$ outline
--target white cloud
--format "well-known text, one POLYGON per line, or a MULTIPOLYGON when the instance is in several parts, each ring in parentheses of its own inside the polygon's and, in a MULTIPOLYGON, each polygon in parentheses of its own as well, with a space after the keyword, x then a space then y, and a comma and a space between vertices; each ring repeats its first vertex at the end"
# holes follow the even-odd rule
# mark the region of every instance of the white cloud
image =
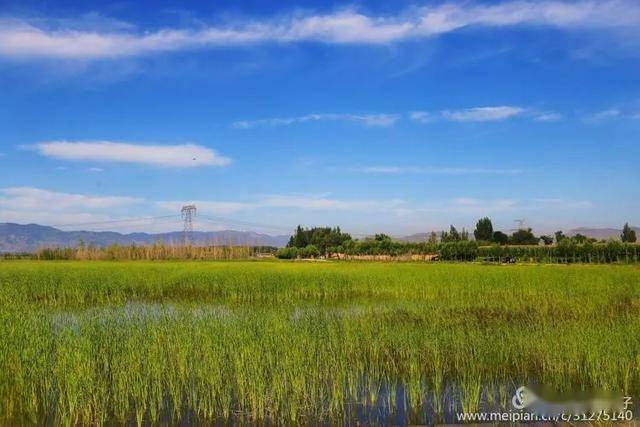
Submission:
POLYGON ((364 167, 353 169, 357 172, 372 174, 422 174, 445 175, 514 175, 522 173, 521 169, 475 168, 477 167, 431 167, 409 166, 368 166, 364 167))
POLYGON ((388 210, 394 208, 403 204, 404 202, 398 199, 382 200, 343 200, 324 197, 310 196, 272 195, 268 196, 259 201, 259 205, 263 207, 286 208, 293 208, 309 210, 337 210, 341 211, 360 210, 388 210))
POLYGON ((562 120, 563 116, 561 114, 553 112, 543 112, 539 113, 535 113, 532 118, 536 121, 543 122, 553 122, 562 120))
POLYGON ((267 127, 286 126, 299 123, 322 121, 343 121, 359 123, 366 126, 381 127, 386 127, 394 125, 400 116, 393 114, 363 114, 365 115, 349 114, 319 113, 321 114, 310 114, 302 116, 286 118, 273 118, 254 120, 245 120, 232 123, 233 127, 239 129, 248 129, 256 127, 267 127))
POLYGON ((58 227, 73 230, 83 229, 102 230, 137 231, 153 231, 163 223, 167 226, 162 230, 173 230, 178 229, 181 221, 177 210, 172 218, 142 216, 138 213, 151 207, 144 199, 132 197, 116 196, 102 196, 73 193, 59 192, 33 187, 10 187, 0 189, 0 222, 33 223, 58 227))
POLYGON ((278 19, 241 21, 231 22, 224 26, 204 26, 196 28, 166 28, 153 31, 139 31, 127 24, 117 29, 106 30, 100 29, 89 30, 68 25, 69 21, 30 22, 16 19, 0 20, 0 56, 16 58, 43 58, 93 59, 123 57, 195 49, 264 43, 289 43, 309 41, 331 44, 387 44, 406 40, 433 37, 468 27, 544 26, 565 29, 590 29, 594 30, 636 28, 640 25, 640 5, 632 0, 527 1, 515 0, 496 4, 464 3, 447 3, 431 6, 409 8, 395 15, 369 16, 352 9, 322 15, 294 14, 278 19))
POLYGON ((581 200, 570 200, 558 198, 537 198, 533 200, 533 201, 537 207, 542 208, 567 209, 584 209, 593 207, 593 203, 589 201, 581 200))
MULTIPOLYGON (((518 116, 525 116, 537 121, 543 121, 547 122, 560 120, 563 116, 554 112, 537 112, 516 106, 486 106, 455 110, 443 110, 438 112, 418 111, 408 112, 407 117, 412 121, 423 124, 435 122, 442 119, 451 121, 464 122, 481 122, 505 120, 518 116)), ((232 127, 239 129, 249 129, 257 127, 269 127, 286 126, 299 123, 322 121, 345 121, 358 123, 368 126, 386 127, 394 125, 401 117, 397 114, 388 114, 384 113, 359 115, 355 114, 343 114, 324 113, 320 114, 310 114, 301 116, 285 118, 273 118, 253 120, 245 120, 233 122, 232 127)))
POLYGON ((258 207, 255 203, 251 203, 227 201, 216 201, 194 200, 189 201, 162 201, 154 203, 159 207, 174 212, 179 212, 182 206, 189 204, 195 204, 198 211, 218 215, 228 215, 243 211, 252 210, 258 207))
POLYGON ((447 213, 466 214, 481 215, 500 212, 508 212, 516 210, 519 205, 517 200, 513 199, 480 199, 469 197, 460 197, 444 201, 431 203, 415 209, 419 212, 436 212, 447 213))
POLYGON ((551 209, 558 211, 586 210, 593 207, 593 203, 589 201, 579 200, 569 200, 554 198, 536 198, 525 200, 520 200, 509 198, 485 199, 481 199, 473 197, 460 197, 451 199, 431 202, 413 207, 402 207, 397 211, 404 216, 428 213, 446 214, 454 216, 463 215, 472 218, 485 215, 505 213, 509 213, 515 215, 525 214, 530 211, 545 211, 551 209))
POLYGON ((328 195, 271 195, 259 196, 249 201, 200 200, 155 202, 131 197, 101 196, 58 192, 30 187, 0 188, 0 222, 36 223, 63 226, 67 229, 117 230, 124 231, 174 231, 180 228, 179 210, 184 204, 193 203, 197 204, 200 221, 197 226, 199 230, 218 228, 222 226, 243 229, 287 230, 295 223, 322 223, 329 218, 333 222, 355 228, 362 227, 362 215, 368 215, 367 224, 375 230, 379 229, 380 224, 396 227, 411 223, 424 224, 424 220, 472 224, 479 216, 488 215, 503 220, 526 216, 533 213, 537 218, 543 211, 565 212, 572 215, 594 207, 590 201, 553 198, 534 198, 519 200, 508 198, 483 199, 472 197, 463 197, 419 203, 395 199, 347 199, 333 198, 328 195), (266 218, 270 225, 242 221, 242 218, 266 218), (225 215, 235 219, 224 220, 225 215))
MULTIPOLYGON (((4 222, 24 224, 33 223, 42 225, 57 226, 61 227, 67 224, 85 224, 112 220, 113 218, 108 215, 96 213, 80 212, 50 211, 44 211, 4 209, 0 203, 0 222, 4 222)), ((78 227, 72 227, 71 229, 78 229, 78 227)))
POLYGON ((247 211, 269 208, 282 209, 310 210, 321 211, 325 210, 334 211, 348 211, 365 209, 378 211, 383 210, 389 210, 402 205, 403 201, 398 199, 384 200, 349 200, 329 198, 325 196, 303 195, 267 195, 248 202, 195 200, 185 201, 165 201, 155 203, 158 207, 177 212, 184 204, 196 204, 198 211, 219 215, 232 214, 247 211))
POLYGON ((588 123, 601 123, 601 122, 617 118, 621 116, 621 111, 615 108, 604 110, 590 115, 584 118, 584 121, 588 123))
POLYGON ((92 167, 87 169, 88 172, 97 173, 103 172, 104 170, 104 169, 96 167, 92 167))
POLYGON ((408 167, 386 166, 365 166, 367 167, 355 168, 355 171, 363 173, 372 174, 400 174, 409 172, 415 169, 412 167, 408 167))
POLYGON ((78 209, 82 209, 92 211, 122 207, 142 202, 142 199, 137 198, 113 196, 89 196, 81 194, 77 194, 57 192, 31 187, 11 187, 0 189, 0 208, 5 209, 28 211, 34 210, 39 211, 70 211, 78 209))
POLYGON ((220 155, 215 151, 209 148, 194 144, 172 145, 145 145, 106 141, 80 141, 76 142, 62 141, 51 141, 36 144, 33 148, 45 156, 68 160, 82 160, 149 164, 157 166, 174 167, 222 166, 231 163, 230 159, 220 155))
POLYGON ((515 117, 524 117, 541 122, 550 122, 562 120, 562 115, 552 111, 538 111, 516 106, 485 106, 454 110, 442 110, 438 112, 416 111, 408 113, 408 117, 413 121, 424 124, 435 122, 441 119, 460 122, 478 122, 497 121, 509 119, 515 117))
POLYGON ((414 121, 425 124, 430 123, 436 120, 436 118, 432 113, 424 111, 416 111, 409 113, 409 118, 414 121))
POLYGON ((525 112, 525 109, 513 106, 492 106, 490 107, 478 107, 459 110, 445 110, 441 112, 442 116, 447 120, 463 122, 474 122, 497 121, 508 119, 519 115, 525 112))

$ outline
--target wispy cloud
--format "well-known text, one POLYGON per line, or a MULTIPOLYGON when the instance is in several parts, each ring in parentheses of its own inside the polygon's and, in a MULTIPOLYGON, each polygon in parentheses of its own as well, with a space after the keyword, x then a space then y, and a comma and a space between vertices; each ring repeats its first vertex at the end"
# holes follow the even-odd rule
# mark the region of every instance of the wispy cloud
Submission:
POLYGON ((352 200, 336 199, 325 197, 288 195, 275 195, 263 198, 259 203, 264 207, 287 208, 294 208, 312 210, 325 210, 340 211, 361 210, 365 209, 372 210, 390 210, 405 203, 400 199, 380 200, 352 200))
POLYGON ((597 124, 615 120, 622 119, 640 120, 640 112, 629 112, 631 111, 615 108, 610 108, 590 114, 583 116, 582 120, 586 123, 597 124))
POLYGON ((514 199, 481 199, 470 197, 459 197, 457 198, 431 202, 412 207, 404 207, 397 209, 398 215, 403 216, 421 215, 426 213, 447 214, 462 214, 472 216, 488 215, 495 213, 511 212, 517 210, 519 206, 519 202, 514 199))
MULTIPOLYGON (((538 121, 545 122, 557 121, 562 119, 562 115, 551 111, 545 112, 539 112, 535 110, 517 106, 504 106, 487 106, 453 110, 447 109, 434 112, 424 111, 413 111, 406 114, 409 120, 423 124, 432 123, 441 120, 459 122, 483 122, 500 121, 522 116, 538 121)), ((351 122, 373 127, 387 127, 396 124, 403 115, 383 113, 373 114, 349 114, 320 113, 284 118, 271 118, 252 120, 244 120, 233 122, 232 127, 239 129, 249 129, 257 127, 272 127, 287 126, 301 123, 325 121, 338 121, 351 122)))
POLYGON ((367 174, 422 174, 445 175, 514 175, 523 173, 521 169, 478 168, 474 167, 435 167, 413 166, 367 166, 353 169, 354 171, 367 174))
POLYGON ((310 41, 329 44, 387 44, 406 40, 433 37, 470 27, 544 26, 569 30, 576 29, 609 30, 636 28, 640 25, 640 5, 632 0, 527 1, 520 0, 489 4, 469 2, 444 4, 406 9, 394 15, 374 16, 361 13, 354 9, 347 9, 328 14, 293 14, 278 19, 234 21, 224 26, 202 26, 195 28, 165 28, 153 31, 139 30, 127 24, 118 29, 88 29, 70 25, 68 20, 60 22, 37 22, 6 18, 0 22, 0 56, 16 58, 48 58, 91 59, 127 57, 177 51, 262 43, 290 43, 310 41))
MULTIPOLYGON (((582 212, 595 206, 589 201, 558 198, 530 198, 526 199, 500 198, 481 198, 464 196, 447 199, 420 202, 397 199, 378 199, 334 198, 327 194, 281 194, 257 196, 249 200, 190 200, 152 201, 134 197, 89 195, 85 194, 61 192, 31 187, 0 188, 0 222, 32 222, 59 226, 66 225, 70 228, 132 230, 152 230, 163 231, 174 230, 180 226, 178 211, 184 204, 195 203, 205 223, 207 215, 233 218, 227 224, 253 229, 263 227, 258 223, 243 222, 240 218, 270 217, 275 221, 269 229, 288 229, 300 221, 321 221, 325 218, 339 219, 340 223, 359 223, 364 213, 391 221, 423 221, 427 218, 445 223, 456 220, 469 223, 484 215, 493 215, 504 218, 521 217, 533 212, 545 212, 551 210, 555 212, 582 212)), ((201 223, 202 228, 210 229, 212 224, 201 223)))
POLYGON ((533 116, 533 120, 541 122, 553 122, 562 120, 563 116, 561 114, 553 112, 542 112, 538 113, 534 113, 533 116))
MULTIPOLYGON (((553 209, 559 211, 572 211, 592 208, 593 204, 588 201, 547 198, 530 198, 526 199, 461 197, 425 202, 410 202, 400 199, 342 199, 332 198, 325 195, 268 195, 246 202, 197 200, 160 202, 157 205, 172 212, 177 212, 181 206, 187 203, 195 203, 200 213, 214 215, 251 214, 279 211, 297 212, 294 216, 303 214, 307 218, 317 218, 317 215, 338 214, 348 222, 349 215, 367 213, 380 214, 380 217, 392 218, 415 219, 424 218, 427 213, 433 218, 440 218, 446 221, 463 218, 469 221, 475 221, 479 216, 490 215, 525 215, 534 211, 553 209)), ((389 173, 395 173, 395 169, 389 168, 389 173)))
POLYGON ((46 156, 66 160, 82 160, 147 164, 156 166, 173 167, 224 166, 232 161, 228 158, 220 155, 215 151, 209 148, 193 144, 171 145, 147 145, 106 141, 51 141, 49 142, 42 142, 30 147, 46 156))
POLYGON ((522 114, 526 111, 524 108, 512 106, 494 106, 490 107, 478 107, 459 110, 445 110, 441 112, 443 117, 448 120, 462 122, 475 122, 498 121, 508 119, 522 114))
POLYGON ((237 121, 231 124, 233 127, 239 129, 248 129, 256 127, 269 127, 286 126, 299 123, 323 121, 342 121, 358 123, 366 126, 381 127, 386 127, 394 125, 399 118, 397 114, 345 114, 321 113, 319 114, 310 114, 301 116, 285 118, 271 118, 265 119, 237 121))
MULTIPOLYGON (((130 230, 136 227, 140 227, 147 232, 154 223, 153 219, 148 217, 142 218, 135 218, 134 212, 138 209, 144 209, 147 205, 146 201, 141 198, 121 196, 108 196, 61 192, 32 187, 9 187, 0 189, 0 222, 33 223, 75 229, 119 229, 123 226, 130 230)), ((177 213, 175 223, 179 218, 177 213)))
POLYGON ((413 111, 408 114, 409 119, 416 122, 424 124, 432 123, 441 120, 460 122, 483 122, 502 121, 517 117, 523 117, 541 122, 550 122, 562 120, 562 115, 552 111, 538 111, 535 109, 526 108, 518 106, 502 105, 500 106, 490 106, 474 107, 462 109, 446 109, 435 112, 423 111, 413 111))
POLYGON ((573 200, 558 198, 537 198, 533 199, 534 205, 540 208, 568 209, 582 209, 589 208, 593 207, 593 203, 589 201, 583 200, 573 200))
POLYGON ((166 210, 174 212, 179 212, 182 206, 189 204, 196 204, 198 211, 219 215, 228 215, 256 209, 259 206, 255 203, 244 202, 226 201, 191 200, 183 200, 181 201, 165 201, 155 202, 155 205, 166 210))
POLYGON ((83 210, 94 211, 126 206, 139 203, 144 200, 137 198, 114 196, 93 196, 81 194, 68 193, 51 191, 32 187, 9 187, 0 189, 0 208, 5 209, 30 210, 55 211, 77 210, 83 210))
POLYGON ((364 200, 336 199, 321 195, 266 195, 250 201, 239 202, 233 201, 218 201, 196 200, 169 201, 157 202, 156 205, 162 208, 177 212, 182 205, 194 203, 200 211, 221 215, 268 208, 322 211, 355 211, 364 209, 373 210, 388 210, 403 205, 403 201, 398 199, 382 200, 364 200))
POLYGON ((606 110, 600 111, 586 116, 583 120, 588 123, 599 123, 620 117, 622 113, 619 109, 612 108, 606 110))
POLYGON ((100 173, 104 171, 104 169, 96 167, 91 167, 86 170, 89 172, 96 173, 100 173))
POLYGON ((414 121, 420 123, 427 124, 425 123, 430 123, 436 120, 437 120, 437 116, 432 113, 424 111, 415 111, 409 113, 409 118, 414 121))
POLYGON ((413 207, 400 208, 398 212, 406 216, 424 213, 438 213, 455 215, 462 214, 472 217, 486 215, 504 213, 514 213, 525 214, 529 211, 554 209, 558 211, 567 211, 588 209, 594 206, 590 201, 582 200, 571 200, 556 198, 536 198, 521 200, 510 198, 482 199, 474 197, 459 197, 451 199, 431 202, 413 207))
POLYGON ((356 168, 352 170, 363 173, 372 174, 400 174, 409 172, 413 172, 415 168, 411 167, 384 166, 365 166, 367 167, 356 168))

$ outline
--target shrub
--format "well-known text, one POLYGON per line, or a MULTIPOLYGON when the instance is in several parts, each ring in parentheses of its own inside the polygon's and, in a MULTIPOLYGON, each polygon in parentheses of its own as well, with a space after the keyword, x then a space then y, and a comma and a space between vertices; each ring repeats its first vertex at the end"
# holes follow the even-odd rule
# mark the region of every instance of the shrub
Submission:
POLYGON ((299 255, 299 249, 294 247, 286 247, 280 249, 276 252, 275 256, 280 259, 294 259, 298 257, 299 255))
POLYGON ((318 248, 314 245, 311 244, 307 246, 299 251, 299 256, 303 258, 315 258, 320 256, 320 252, 318 248))

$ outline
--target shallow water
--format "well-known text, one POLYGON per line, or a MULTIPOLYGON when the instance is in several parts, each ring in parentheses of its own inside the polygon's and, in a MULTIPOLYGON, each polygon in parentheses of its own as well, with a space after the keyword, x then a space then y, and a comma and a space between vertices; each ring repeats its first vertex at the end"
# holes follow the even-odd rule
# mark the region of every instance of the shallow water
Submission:
MULTIPOLYGON (((453 382, 445 386, 439 391, 430 390, 428 384, 421 384, 419 403, 410 394, 409 387, 401 382, 375 383, 363 378, 357 387, 355 394, 345 389, 344 412, 341 418, 337 419, 316 413, 302 417, 309 424, 332 425, 339 424, 350 425, 354 423, 363 424, 406 425, 418 423, 431 424, 438 422, 457 423, 456 415, 464 410, 464 391, 453 382)), ((88 321, 106 328, 115 322, 130 327, 180 321, 186 316, 197 321, 203 320, 227 323, 242 317, 243 313, 257 309, 253 304, 216 304, 129 302, 122 305, 107 305, 71 310, 46 310, 54 335, 79 331, 80 325, 88 321)), ((307 322, 319 317, 354 318, 388 313, 394 309, 394 304, 363 300, 357 303, 331 304, 306 303, 291 307, 269 307, 268 310, 282 310, 290 322, 307 322)), ((186 426, 211 425, 213 420, 201 418, 193 408, 185 406, 176 411, 168 398, 158 417, 161 424, 186 426)), ((482 387, 479 409, 483 411, 511 409, 498 402, 508 402, 519 384, 503 384, 499 386, 489 385, 482 387)), ((222 425, 241 425, 254 420, 236 411, 229 418, 218 418, 212 423, 222 425)), ((258 422, 266 424, 278 424, 280 420, 267 418, 258 422)), ((56 419, 55 411, 45 415, 46 419, 52 420, 56 419)), ((133 414, 128 422, 136 425, 136 418, 133 414)), ((320 404, 328 412, 328 401, 320 404)), ((117 421, 107 420, 107 424, 118 425, 117 421)), ((148 413, 144 423, 151 425, 148 413)))
POLYGON ((1 412, 13 411, 19 422, 9 423, 0 415, 1 424, 129 424, 199 425, 226 424, 431 424, 435 422, 457 423, 456 415, 465 408, 509 408, 514 389, 527 381, 546 381, 560 388, 599 386, 615 390, 639 389, 637 362, 637 293, 634 278, 615 274, 586 277, 576 270, 560 280, 522 269, 460 269, 448 266, 425 270, 417 266, 340 266, 341 271, 288 272, 285 278, 270 267, 251 276, 243 274, 250 265, 224 276, 204 265, 193 264, 171 276, 164 265, 147 266, 157 274, 152 281, 142 269, 134 279, 120 264, 82 275, 72 265, 59 270, 65 274, 54 281, 49 270, 28 279, 4 288, 8 310, 0 312, 1 332, 14 351, 0 353, 1 412), (119 279, 111 283, 113 270, 120 270, 119 279))

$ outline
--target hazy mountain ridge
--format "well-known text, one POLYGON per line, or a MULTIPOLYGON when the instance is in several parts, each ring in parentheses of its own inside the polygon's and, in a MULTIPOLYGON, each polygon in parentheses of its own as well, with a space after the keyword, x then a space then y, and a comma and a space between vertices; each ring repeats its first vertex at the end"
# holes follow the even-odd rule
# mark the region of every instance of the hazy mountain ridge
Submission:
MULTIPOLYGON (((63 231, 53 227, 31 224, 0 223, 0 252, 31 252, 44 247, 70 247, 77 246, 82 240, 86 245, 107 246, 115 244, 126 245, 134 244, 139 245, 152 244, 158 242, 170 244, 182 244, 182 232, 173 232, 153 234, 139 232, 126 234, 109 231, 63 231)), ((197 231, 193 232, 192 239, 194 245, 247 245, 256 246, 260 245, 281 247, 286 245, 290 236, 282 235, 274 236, 248 231, 224 230, 220 231, 202 232, 197 231)))
MULTIPOLYGON (((107 246, 115 244, 126 245, 146 245, 158 242, 170 244, 182 244, 182 232, 177 231, 157 234, 139 232, 126 234, 110 231, 64 231, 53 227, 31 224, 0 223, 0 252, 31 252, 44 247, 70 247, 77 246, 82 240, 86 245, 107 246)), ((203 232, 197 231, 193 232, 193 244, 198 246, 209 245, 240 245, 285 247, 289 239, 289 235, 279 235, 275 236, 249 231, 224 230, 220 231, 203 232)), ((609 228, 592 228, 582 227, 569 230, 566 235, 580 234, 598 239, 619 238, 621 233, 621 229, 609 228)), ((396 237, 396 240, 408 242, 423 242, 428 239, 429 233, 417 233, 408 236, 396 237)), ((640 228, 632 227, 639 236, 640 228)))
MULTIPOLYGON (((608 228, 592 228, 582 227, 580 228, 576 228, 571 230, 567 233, 569 236, 573 236, 577 234, 581 234, 591 238, 602 239, 608 239, 610 238, 619 239, 622 233, 622 229, 608 228)), ((640 236, 640 227, 630 227, 635 230, 637 235, 640 236)))
MULTIPOLYGON (((429 233, 417 233, 409 235, 400 237, 395 237, 394 239, 399 241, 406 242, 414 242, 412 243, 422 242, 426 241, 429 237, 429 233)), ((441 232, 437 232, 437 234, 439 237, 441 232)))

